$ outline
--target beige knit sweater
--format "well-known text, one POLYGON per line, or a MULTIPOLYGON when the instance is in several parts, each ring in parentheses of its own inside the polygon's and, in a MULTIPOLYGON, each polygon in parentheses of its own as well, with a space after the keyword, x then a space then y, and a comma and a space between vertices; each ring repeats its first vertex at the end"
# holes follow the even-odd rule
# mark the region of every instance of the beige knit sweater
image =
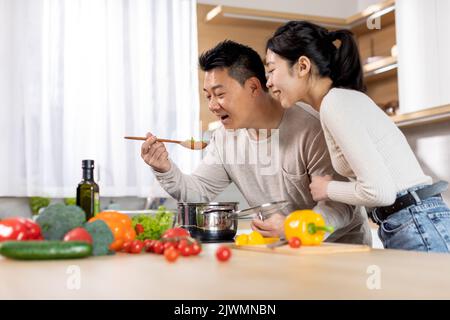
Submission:
POLYGON ((351 182, 332 181, 328 186, 327 192, 330 199, 344 203, 369 207, 387 206, 395 201, 397 192, 421 184, 432 184, 430 176, 425 175, 405 137, 389 117, 366 95, 358 91, 334 88, 325 96, 321 104, 320 115, 321 122, 334 169, 341 175, 349 178, 351 182))

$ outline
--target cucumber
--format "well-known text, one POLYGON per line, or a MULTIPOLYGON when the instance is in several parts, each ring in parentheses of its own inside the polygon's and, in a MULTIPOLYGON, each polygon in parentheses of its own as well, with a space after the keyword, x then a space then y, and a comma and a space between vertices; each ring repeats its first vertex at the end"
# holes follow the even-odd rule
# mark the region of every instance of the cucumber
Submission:
POLYGON ((19 260, 42 260, 65 259, 75 259, 89 257, 92 253, 92 245, 86 242, 74 241, 63 242, 65 241, 8 241, 6 242, 0 243, 0 254, 8 258, 19 260))

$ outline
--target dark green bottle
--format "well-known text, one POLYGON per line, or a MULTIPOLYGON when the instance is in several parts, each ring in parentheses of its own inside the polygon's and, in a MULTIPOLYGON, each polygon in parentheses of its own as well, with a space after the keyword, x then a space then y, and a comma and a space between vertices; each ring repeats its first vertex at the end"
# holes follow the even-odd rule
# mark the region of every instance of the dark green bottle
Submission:
POLYGON ((83 180, 78 184, 77 191, 76 204, 83 209, 86 214, 86 219, 88 220, 96 215, 100 210, 99 187, 95 181, 93 176, 94 170, 94 160, 83 160, 82 163, 83 180))

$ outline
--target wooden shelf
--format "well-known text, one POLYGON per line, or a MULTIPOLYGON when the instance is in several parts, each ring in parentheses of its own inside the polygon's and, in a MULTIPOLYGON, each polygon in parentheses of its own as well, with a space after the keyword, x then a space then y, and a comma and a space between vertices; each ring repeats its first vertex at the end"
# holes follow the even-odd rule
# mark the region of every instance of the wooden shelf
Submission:
POLYGON ((374 78, 382 74, 387 73, 390 75, 392 75, 396 74, 396 70, 398 65, 397 62, 397 58, 392 56, 389 56, 365 65, 363 67, 364 72, 364 76, 366 79, 366 81, 370 81, 371 78, 374 78))
POLYGON ((446 105, 444 106, 436 107, 423 110, 415 112, 396 115, 390 118, 401 128, 406 127, 412 127, 420 125, 425 124, 435 123, 450 120, 450 105, 446 105))
POLYGON ((361 33, 370 32, 371 30, 367 28, 366 22, 369 17, 375 14, 379 14, 382 19, 382 24, 388 24, 394 21, 395 17, 394 11, 395 7, 395 0, 387 0, 377 4, 373 5, 361 12, 347 18, 338 18, 289 13, 285 12, 261 10, 235 7, 220 5, 215 7, 206 14, 205 22, 212 24, 224 24, 256 27, 275 28, 291 20, 306 20, 320 25, 329 29, 348 29, 357 34, 361 33))
POLYGON ((272 28, 277 27, 291 20, 307 20, 331 28, 344 28, 346 25, 346 19, 335 18, 296 14, 282 12, 261 10, 255 9, 242 8, 219 5, 208 12, 205 19, 205 23, 218 24, 227 24, 245 26, 259 27, 263 26, 272 28))

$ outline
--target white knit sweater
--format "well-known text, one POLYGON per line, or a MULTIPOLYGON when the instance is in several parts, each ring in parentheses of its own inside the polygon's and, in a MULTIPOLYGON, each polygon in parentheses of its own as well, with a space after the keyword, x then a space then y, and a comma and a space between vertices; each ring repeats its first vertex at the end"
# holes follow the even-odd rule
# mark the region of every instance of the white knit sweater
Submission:
POLYGON ((431 178, 425 175, 419 164, 404 135, 387 115, 366 95, 358 91, 333 88, 323 99, 320 111, 321 122, 334 169, 340 174, 349 178, 351 182, 332 181, 328 186, 327 192, 329 199, 345 203, 370 207, 375 207, 391 205, 395 201, 397 192, 421 184, 432 184, 431 178))

